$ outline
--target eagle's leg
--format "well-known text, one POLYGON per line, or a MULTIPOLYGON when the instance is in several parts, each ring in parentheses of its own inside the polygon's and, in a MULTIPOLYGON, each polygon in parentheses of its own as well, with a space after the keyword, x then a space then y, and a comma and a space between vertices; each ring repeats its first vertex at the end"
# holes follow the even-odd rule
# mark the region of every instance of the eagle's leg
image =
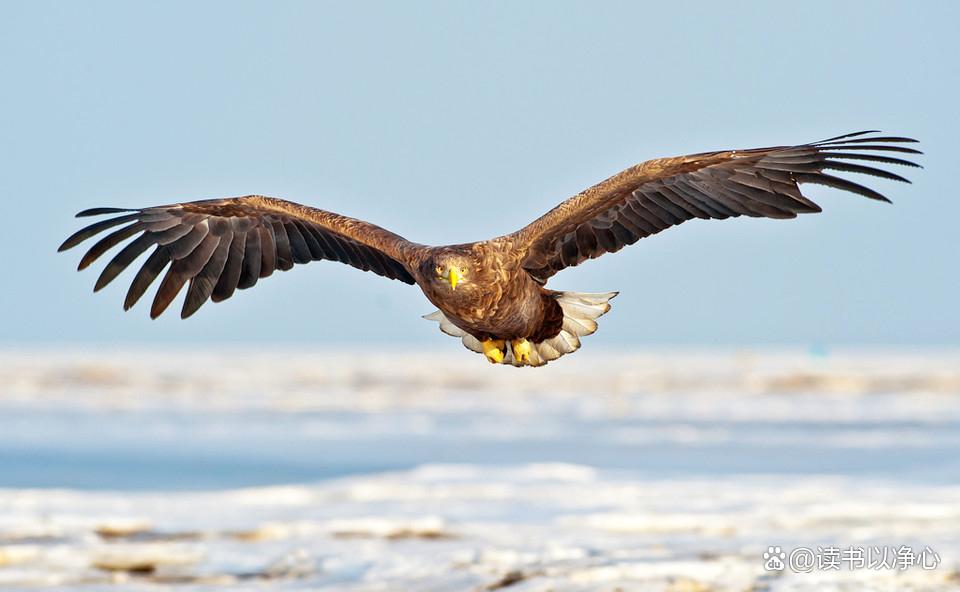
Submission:
POLYGON ((513 340, 511 343, 514 358, 518 363, 530 362, 530 356, 532 349, 531 343, 524 338, 513 340))
POLYGON ((504 340, 500 340, 490 339, 491 340, 486 340, 481 343, 484 354, 490 363, 498 364, 503 362, 505 352, 505 344, 504 340))

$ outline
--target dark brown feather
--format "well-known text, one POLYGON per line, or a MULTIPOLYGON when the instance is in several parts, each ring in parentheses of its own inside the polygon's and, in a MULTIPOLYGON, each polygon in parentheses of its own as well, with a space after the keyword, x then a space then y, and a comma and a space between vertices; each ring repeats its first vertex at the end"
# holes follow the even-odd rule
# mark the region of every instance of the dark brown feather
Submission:
POLYGON ((127 244, 106 266, 101 273, 94 287, 95 292, 100 290, 107 285, 139 256, 155 243, 151 234, 144 234, 127 244))
POLYGON ((219 241, 215 250, 200 272, 191 279, 184 304, 181 313, 181 318, 187 318, 196 312, 210 297, 224 270, 234 237, 232 231, 228 230, 223 234, 219 236, 219 241))
POLYGON ((296 225, 292 221, 284 226, 286 230, 294 263, 303 264, 310 262, 313 258, 309 248, 303 236, 296 225))
POLYGON ((208 228, 204 226, 196 225, 184 236, 171 243, 169 251, 171 259, 175 260, 179 260, 184 258, 191 254, 203 241, 207 236, 209 232, 208 228))
POLYGON ((211 300, 216 303, 227 299, 232 296, 239 284, 245 260, 244 256, 247 238, 246 233, 238 232, 233 235, 228 255, 224 264, 224 268, 211 295, 211 300))
POLYGON ((66 239, 58 248, 58 252, 62 252, 75 246, 87 239, 105 230, 124 223, 137 219, 137 214, 130 214, 124 216, 103 220, 83 228, 66 239))
POLYGON ((293 222, 296 226, 308 248, 311 258, 317 260, 330 259, 327 255, 314 234, 306 225, 306 224, 298 220, 294 220, 293 222))
POLYGON ((736 151, 723 151, 649 161, 626 170, 562 203, 540 218, 508 238, 525 249, 523 266, 540 283, 558 271, 610 252, 695 217, 719 219, 740 216, 792 218, 801 213, 820 212, 820 207, 802 195, 798 186, 804 183, 821 184, 877 200, 888 201, 882 194, 866 186, 823 172, 828 170, 873 176, 896 181, 908 181, 902 176, 879 168, 849 163, 842 160, 861 160, 887 164, 918 166, 906 160, 871 153, 876 151, 921 154, 918 150, 902 145, 916 140, 895 136, 877 136, 872 132, 857 132, 810 144, 736 151))
POLYGON ((133 210, 114 208, 97 208, 83 211, 79 215, 121 214, 85 227, 64 241, 59 250, 66 250, 100 233, 125 223, 129 224, 99 240, 81 259, 81 268, 86 267, 112 248, 135 236, 107 265, 98 278, 94 289, 101 290, 151 246, 158 245, 135 276, 124 303, 125 308, 131 308, 172 260, 151 307, 152 317, 161 314, 184 286, 190 284, 181 314, 189 317, 209 299, 217 302, 231 297, 237 289, 249 288, 275 271, 318 260, 334 260, 411 284, 416 282, 407 266, 420 260, 424 248, 374 225, 359 220, 281 200, 259 196, 248 197, 206 200, 133 210))
POLYGON ((259 229, 255 229, 247 234, 246 244, 242 271, 238 284, 238 289, 247 289, 254 286, 257 282, 260 276, 262 263, 262 238, 259 229))
POLYGON ((282 271, 286 271, 292 268, 294 263, 289 240, 286 230, 283 224, 275 220, 272 224, 275 242, 276 260, 276 268, 282 271))
POLYGON ((78 270, 83 270, 111 248, 143 230, 144 224, 137 222, 114 232, 108 235, 99 241, 92 247, 87 252, 81 260, 78 266, 78 270))
POLYGON ((198 275, 210 259, 221 241, 221 237, 216 236, 208 232, 198 245, 185 257, 175 260, 167 272, 155 297, 151 311, 151 318, 155 318, 163 312, 177 295, 185 283, 198 275))
POLYGON ((123 208, 102 207, 96 208, 87 209, 77 213, 75 217, 86 217, 107 214, 136 211, 137 210, 123 208))
POLYGON ((128 290, 124 303, 124 310, 130 310, 143 295, 159 274, 160 274, 170 261, 169 252, 169 247, 165 246, 158 246, 148 258, 135 277, 128 290))
POLYGON ((260 277, 265 278, 271 276, 277 267, 277 256, 276 241, 273 228, 270 224, 258 227, 260 238, 261 259, 260 272, 260 277))

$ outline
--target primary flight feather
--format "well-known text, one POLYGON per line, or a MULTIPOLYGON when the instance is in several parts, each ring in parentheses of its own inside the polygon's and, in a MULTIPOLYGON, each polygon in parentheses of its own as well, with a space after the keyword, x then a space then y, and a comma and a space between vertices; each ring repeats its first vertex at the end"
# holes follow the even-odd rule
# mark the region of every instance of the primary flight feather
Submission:
POLYGON ((609 310, 615 292, 599 294, 555 291, 544 288, 548 279, 557 272, 625 246, 693 218, 718 219, 742 216, 791 219, 800 213, 820 212, 819 206, 802 195, 799 186, 806 183, 826 185, 877 200, 890 201, 878 192, 835 174, 855 173, 908 182, 896 173, 864 164, 919 166, 894 154, 922 154, 906 145, 916 140, 860 132, 802 145, 713 152, 653 160, 636 165, 572 197, 517 232, 485 241, 436 247, 418 244, 368 222, 275 198, 254 196, 188 202, 140 209, 99 208, 82 211, 77 216, 116 215, 79 230, 60 246, 60 252, 118 226, 88 250, 78 265, 83 270, 110 249, 130 239, 101 272, 94 289, 100 290, 148 250, 153 249, 131 282, 123 307, 130 309, 166 268, 152 303, 150 317, 158 317, 187 285, 181 318, 194 314, 208 299, 219 302, 273 274, 310 261, 332 260, 418 286, 438 310, 424 318, 437 321, 444 332, 460 338, 467 348, 484 354, 490 362, 537 367, 580 348, 580 338, 597 330, 596 319, 609 310))

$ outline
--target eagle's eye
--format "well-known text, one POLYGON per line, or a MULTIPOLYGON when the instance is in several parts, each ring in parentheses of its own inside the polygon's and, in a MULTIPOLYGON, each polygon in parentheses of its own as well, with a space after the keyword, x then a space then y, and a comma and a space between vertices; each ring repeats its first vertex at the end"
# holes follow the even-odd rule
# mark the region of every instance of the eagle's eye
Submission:
POLYGON ((442 267, 438 265, 435 269, 438 276, 441 276, 443 271, 442 267))

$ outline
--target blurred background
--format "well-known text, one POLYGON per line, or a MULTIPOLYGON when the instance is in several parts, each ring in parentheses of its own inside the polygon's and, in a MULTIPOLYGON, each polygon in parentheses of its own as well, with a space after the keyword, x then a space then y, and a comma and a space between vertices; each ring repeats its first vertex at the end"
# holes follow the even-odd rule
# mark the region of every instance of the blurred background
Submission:
POLYGON ((959 83, 956 3, 832 2, 779 3, 388 2, 0 2, 0 130, 0 180, 5 216, 0 364, 0 585, 241 587, 452 590, 661 590, 951 589, 960 577, 960 456, 960 280, 956 271, 958 202, 952 189, 959 83), (789 221, 745 219, 689 223, 552 278, 553 289, 622 292, 582 351, 534 372, 492 367, 419 317, 433 309, 416 288, 327 262, 297 268, 181 322, 174 313, 151 322, 143 304, 124 314, 121 304, 129 271, 100 294, 90 295, 97 272, 74 273, 81 252, 54 252, 81 223, 72 214, 91 206, 141 206, 254 193, 272 195, 369 220, 418 242, 440 244, 488 238, 515 230, 580 190, 644 159, 710 150, 808 142, 866 128, 919 138, 924 170, 906 170, 913 186, 870 179, 892 206, 810 185, 803 189, 825 212, 789 221), (939 554, 936 569, 766 570, 762 553, 769 547, 927 547, 939 554))

